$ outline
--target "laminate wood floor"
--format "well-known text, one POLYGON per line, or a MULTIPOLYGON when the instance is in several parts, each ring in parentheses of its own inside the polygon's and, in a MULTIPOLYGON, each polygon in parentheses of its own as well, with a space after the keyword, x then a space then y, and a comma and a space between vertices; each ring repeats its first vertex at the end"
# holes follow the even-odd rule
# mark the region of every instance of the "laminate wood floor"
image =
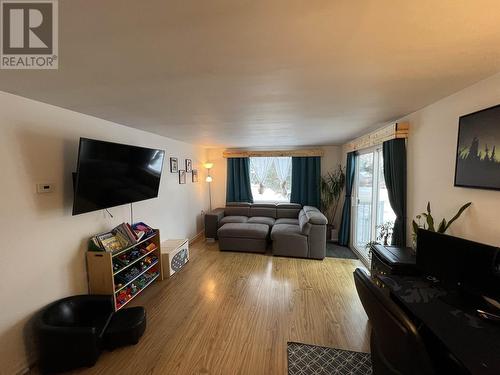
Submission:
POLYGON ((75 374, 287 374, 287 340, 356 351, 369 351, 369 328, 366 315, 356 293, 352 273, 355 268, 362 266, 360 261, 328 258, 322 261, 274 257, 270 255, 244 253, 220 252, 217 244, 208 244, 202 240, 191 246, 191 259, 182 271, 170 278, 149 288, 143 295, 137 297, 133 304, 146 306, 148 318, 148 326, 145 334, 138 345, 103 353, 94 367, 75 371, 75 374))

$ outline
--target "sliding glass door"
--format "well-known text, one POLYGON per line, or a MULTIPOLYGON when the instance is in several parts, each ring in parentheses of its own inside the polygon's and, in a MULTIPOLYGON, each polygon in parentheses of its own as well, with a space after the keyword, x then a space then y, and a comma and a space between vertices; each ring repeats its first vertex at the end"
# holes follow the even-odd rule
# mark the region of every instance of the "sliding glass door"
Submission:
POLYGON ((371 241, 376 241, 380 231, 379 226, 390 221, 394 221, 395 215, 390 205, 383 172, 383 157, 381 148, 372 148, 360 152, 357 156, 355 178, 355 185, 353 197, 353 218, 352 222, 353 228, 353 244, 354 248, 364 263, 369 264, 369 252, 367 246, 371 241))

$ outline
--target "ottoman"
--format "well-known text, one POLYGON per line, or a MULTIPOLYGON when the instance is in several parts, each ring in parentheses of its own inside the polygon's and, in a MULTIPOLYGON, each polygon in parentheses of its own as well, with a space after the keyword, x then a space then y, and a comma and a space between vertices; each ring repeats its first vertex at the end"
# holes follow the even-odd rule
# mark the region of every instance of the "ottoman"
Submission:
POLYGON ((118 347, 137 344, 144 332, 146 327, 146 313, 144 307, 132 307, 126 309, 120 310, 114 313, 104 333, 104 347, 109 350, 112 350, 118 347))
POLYGON ((269 230, 269 226, 265 224, 251 223, 227 223, 218 229, 217 235, 219 240, 219 248, 223 251, 236 251, 257 252, 264 253, 266 250, 269 230))

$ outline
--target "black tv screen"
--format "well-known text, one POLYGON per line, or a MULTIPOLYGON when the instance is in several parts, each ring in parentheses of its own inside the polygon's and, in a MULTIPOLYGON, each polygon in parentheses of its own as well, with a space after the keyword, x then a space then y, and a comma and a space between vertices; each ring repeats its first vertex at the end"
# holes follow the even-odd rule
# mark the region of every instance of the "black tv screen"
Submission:
POLYGON ((158 195, 165 151, 84 138, 80 138, 77 173, 76 172, 75 191, 73 209, 73 215, 94 211, 158 197, 158 195))
POLYGON ((500 297, 500 273, 498 268, 500 260, 500 248, 483 244, 448 235, 421 229, 418 232, 416 261, 417 267, 423 275, 436 277, 442 284, 451 289, 461 287, 480 291, 485 295, 495 298, 500 297))

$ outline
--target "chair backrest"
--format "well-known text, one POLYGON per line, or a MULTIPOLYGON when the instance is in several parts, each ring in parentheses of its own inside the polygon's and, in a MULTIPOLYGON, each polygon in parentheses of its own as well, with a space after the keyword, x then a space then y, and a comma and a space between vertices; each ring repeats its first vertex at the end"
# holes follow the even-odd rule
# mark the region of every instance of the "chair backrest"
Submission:
POLYGON ((50 326, 69 327, 88 327, 95 326, 96 321, 100 322, 107 317, 113 312, 112 297, 108 296, 78 295, 64 298, 54 302, 45 308, 42 313, 41 318, 43 323, 50 326))
POLYGON ((371 348, 374 373, 389 374, 420 374, 424 375, 435 373, 430 359, 417 327, 400 308, 373 283, 365 271, 359 268, 354 271, 355 284, 358 294, 372 326, 372 333, 371 348))
POLYGON ((45 323, 52 326, 68 327, 75 326, 79 323, 79 317, 76 309, 73 302, 68 301, 63 302, 54 304, 51 306, 44 312, 43 317, 45 323))

